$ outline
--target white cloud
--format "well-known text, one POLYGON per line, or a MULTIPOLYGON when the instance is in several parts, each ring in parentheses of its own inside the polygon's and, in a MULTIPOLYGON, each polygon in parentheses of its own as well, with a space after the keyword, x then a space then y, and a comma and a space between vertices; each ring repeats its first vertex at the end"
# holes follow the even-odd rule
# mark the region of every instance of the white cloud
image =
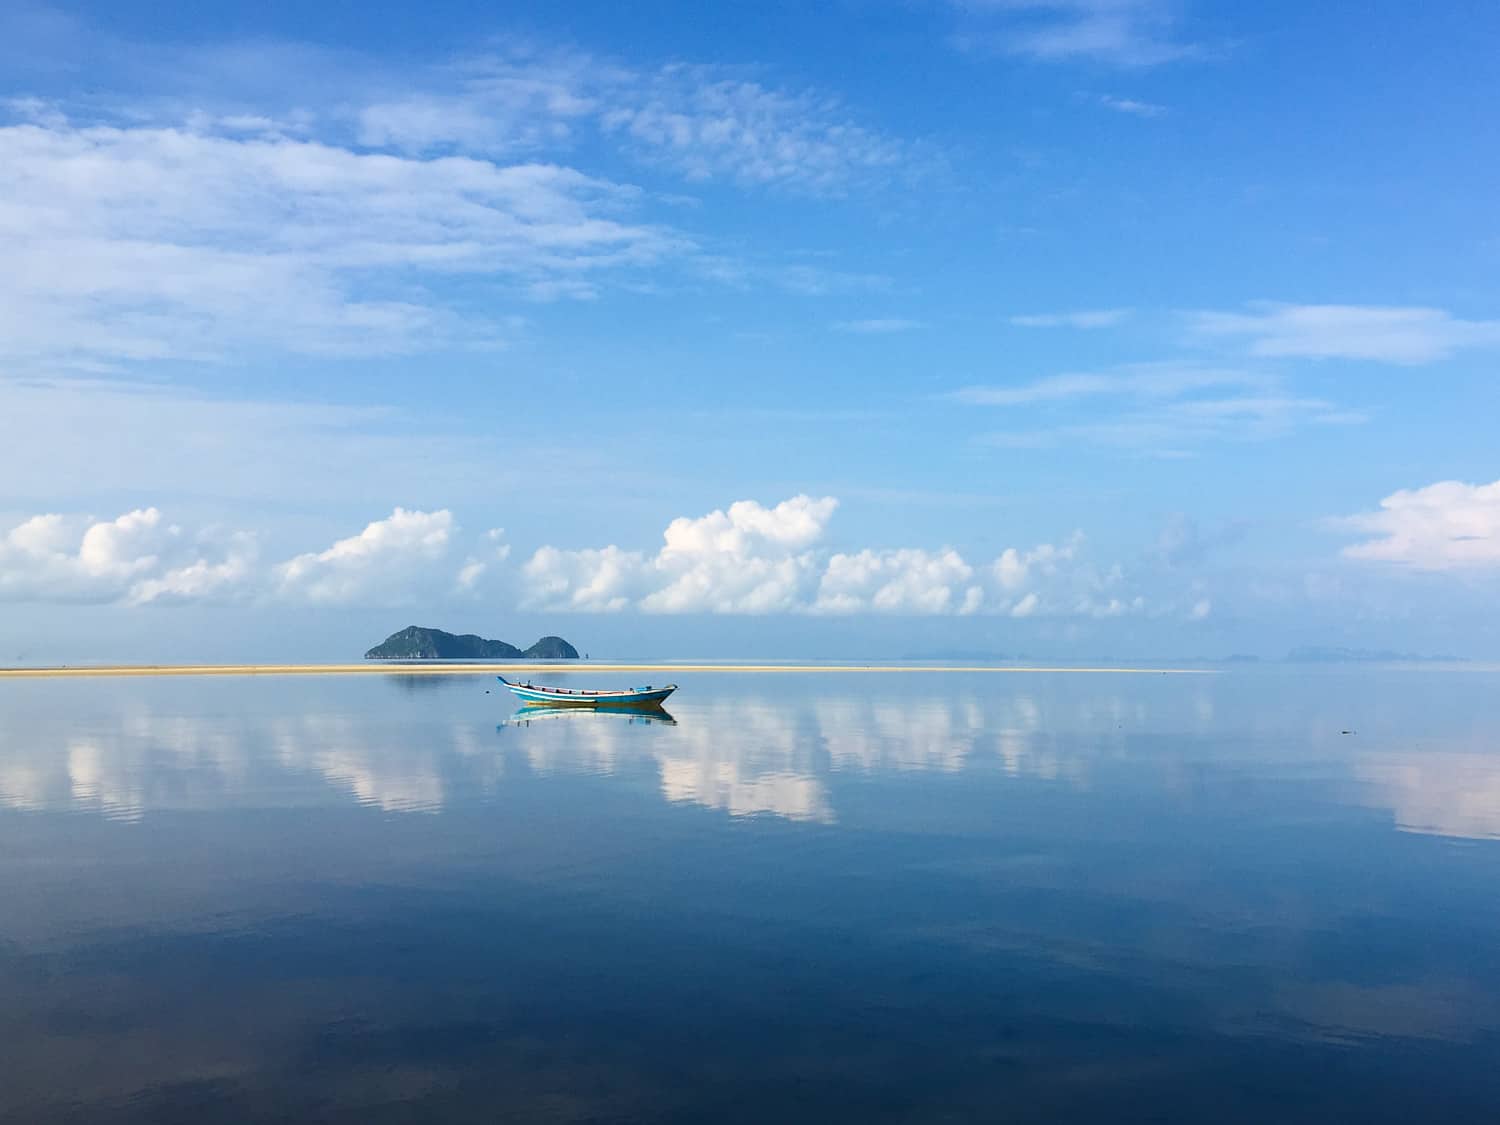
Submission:
POLYGON ((493 567, 508 560, 511 550, 510 545, 503 542, 504 529, 495 528, 486 532, 482 538, 485 545, 480 554, 471 554, 466 558, 455 579, 456 589, 465 592, 474 592, 486 574, 491 572, 493 567))
POLYGON ((1138 117, 1151 118, 1162 116, 1167 112, 1166 107, 1159 104, 1131 98, 1120 97, 1106 94, 1098 96, 1099 105, 1117 112, 1138 117))
POLYGON ((1422 570, 1449 570, 1475 568, 1500 568, 1500 481, 1479 485, 1446 480, 1420 488, 1397 491, 1380 501, 1380 510, 1335 520, 1336 526, 1376 537, 1344 548, 1343 555, 1355 559, 1390 562, 1422 570))
POLYGON ((998 557, 992 567, 993 575, 1001 590, 1009 592, 1022 589, 1040 578, 1051 578, 1065 564, 1074 560, 1085 540, 1081 532, 1076 532, 1061 545, 1044 543, 1024 551, 1009 547, 998 557))
POLYGON ((1261 356, 1363 359, 1412 366, 1444 359, 1463 349, 1500 348, 1500 320, 1464 320, 1437 308, 1388 306, 1304 305, 1258 302, 1246 313, 1200 312, 1191 315, 1191 327, 1200 335, 1247 339, 1252 353, 1261 356))
POLYGON ((44 515, 21 520, 0 536, 0 601, 91 601, 138 605, 167 602, 238 602, 265 605, 401 606, 485 597, 532 610, 554 612, 692 614, 829 614, 1111 616, 1144 608, 1122 592, 1125 577, 1118 567, 1103 573, 1081 559, 1083 536, 1078 532, 1062 543, 1008 549, 985 566, 972 565, 955 549, 892 548, 831 551, 822 544, 838 501, 799 495, 770 506, 746 499, 699 517, 671 520, 655 555, 616 546, 576 549, 542 546, 518 569, 505 566, 511 549, 499 529, 465 538, 451 512, 400 509, 321 550, 303 552, 278 563, 263 563, 255 535, 209 528, 193 535, 148 507, 105 521, 44 515))
POLYGON ((770 186, 811 195, 843 195, 853 187, 882 180, 926 161, 915 147, 860 123, 835 97, 813 91, 779 88, 727 67, 679 63, 645 69, 583 52, 522 46, 502 49, 415 76, 416 90, 371 102, 357 111, 360 143, 419 153, 450 151, 489 155, 572 147, 589 138, 612 141, 641 162, 668 169, 694 182, 725 180, 748 186, 770 186))
POLYGON ((430 566, 446 557, 455 527, 450 511, 410 511, 397 507, 389 518, 371 522, 360 534, 338 541, 322 552, 300 554, 275 568, 276 595, 288 600, 318 604, 397 604, 410 599, 410 594, 430 566))
POLYGON ((1356 776, 1364 786, 1374 791, 1362 795, 1368 803, 1371 796, 1392 808, 1397 826, 1403 831, 1472 839, 1500 839, 1500 773, 1490 746, 1466 752, 1431 749, 1425 745, 1421 754, 1366 754, 1355 768, 1356 776))
POLYGON ((1231 387, 1260 387, 1273 385, 1265 376, 1229 369, 1218 369, 1171 363, 1125 365, 1118 369, 1102 372, 1064 373, 1024 383, 1005 385, 981 385, 962 388, 951 395, 957 400, 978 405, 1011 406, 1090 398, 1118 398, 1173 399, 1196 392, 1231 387))
POLYGON ((807 589, 816 577, 816 563, 808 549, 821 535, 838 502, 832 498, 813 498, 801 495, 767 508, 753 501, 741 501, 697 519, 680 518, 671 522, 664 535, 665 545, 652 564, 659 579, 666 581, 641 600, 640 607, 649 612, 773 613, 793 610, 805 601, 807 589))
POLYGON ((627 609, 646 586, 647 564, 643 554, 611 546, 601 549, 566 550, 545 546, 538 549, 522 569, 525 586, 522 604, 529 608, 589 612, 615 612, 627 609))
POLYGON ((1020 599, 1013 605, 1010 611, 1011 616, 1021 618, 1033 616, 1039 610, 1040 600, 1037 592, 1030 592, 1020 599))
POLYGON ((466 591, 473 590, 488 569, 488 563, 475 558, 471 557, 465 560, 456 577, 456 584, 459 589, 466 591))
POLYGON ((1145 608, 1140 600, 1111 600, 1124 577, 1116 570, 1102 574, 1079 559, 1084 537, 1078 532, 1062 543, 1007 550, 986 567, 975 567, 953 549, 896 548, 830 552, 819 548, 837 501, 798 496, 770 508, 745 500, 703 517, 675 519, 666 531, 664 547, 653 557, 615 547, 575 550, 541 547, 523 568, 523 604, 531 609, 668 613, 969 615, 980 614, 1109 616, 1145 608))
POLYGON ((836 100, 822 95, 778 90, 704 66, 671 65, 632 83, 601 116, 603 129, 620 137, 640 158, 669 167, 692 181, 726 179, 744 184, 774 186, 811 194, 842 195, 855 182, 886 179, 914 161, 910 147, 856 123, 836 100))
POLYGON ((448 83, 438 83, 435 90, 419 90, 377 100, 357 110, 359 141, 364 145, 421 153, 444 149, 492 154, 564 145, 573 141, 579 126, 602 109, 601 94, 610 86, 623 85, 627 74, 581 52, 517 50, 470 59, 459 68, 448 68, 448 83))
POLYGON ((1076 420, 984 435, 979 442, 1001 448, 1030 449, 1092 445, 1141 450, 1160 457, 1190 456, 1193 448, 1211 441, 1271 439, 1308 425, 1344 425, 1365 422, 1365 415, 1327 400, 1287 393, 1278 379, 1258 373, 1167 363, 1127 365, 1113 371, 1064 374, 1014 385, 968 386, 947 396, 969 404, 1012 407, 1074 407, 1076 420), (1125 400, 1127 408, 1102 414, 1097 408, 1085 414, 1076 408, 1099 401, 1111 406, 1114 400, 1125 400))
POLYGON ((241 596, 253 587, 258 553, 256 540, 251 534, 241 532, 232 534, 222 548, 222 557, 216 561, 206 558, 198 558, 184 564, 169 568, 158 575, 141 580, 131 591, 130 600, 137 603, 158 602, 191 602, 219 600, 241 596))
MULTIPOLYGON (((63 364, 92 371, 163 359, 227 360, 255 350, 342 356, 385 355, 444 347, 495 347, 513 339, 524 322, 493 301, 460 303, 444 290, 461 279, 488 278, 500 296, 524 300, 593 299, 617 284, 640 287, 642 271, 693 262, 697 277, 714 272, 691 238, 641 215, 671 200, 558 163, 591 147, 618 148, 681 176, 835 196, 920 167, 919 148, 862 125, 833 97, 756 82, 726 68, 680 65, 644 70, 575 51, 513 46, 399 76, 365 73, 373 64, 302 51, 158 53, 165 90, 187 71, 193 93, 80 100, 67 106, 20 98, 0 104, 0 318, 0 357, 41 372, 63 364), (285 99, 285 91, 252 86, 251 102, 235 106, 236 84, 202 81, 211 61, 272 74, 284 63, 319 93, 312 108, 278 112, 263 105, 285 99)), ((869 277, 779 265, 739 269, 742 279, 818 292, 872 287, 869 277)))
POLYGON ((904 332, 920 327, 920 322, 914 320, 899 318, 875 318, 859 320, 834 322, 833 327, 836 331, 854 334, 883 335, 904 332))
POLYGON ((1166 0, 949 0, 971 16, 966 31, 957 38, 960 46, 972 49, 996 49, 1045 61, 1088 60, 1136 69, 1203 55, 1203 48, 1176 36, 1176 6, 1166 0))
POLYGON ((178 525, 167 523, 157 508, 132 509, 113 520, 73 519, 56 514, 35 515, 12 528, 0 540, 0 599, 15 601, 63 602, 126 602, 130 604, 218 596, 248 577, 255 547, 249 536, 235 535, 222 544, 186 535, 178 525))
POLYGON ((1085 310, 1046 314, 1018 315, 1010 317, 1010 323, 1015 326, 1040 328, 1067 327, 1085 329, 1111 327, 1120 324, 1130 316, 1132 310, 1125 308, 1085 310))
POLYGON ((364 355, 462 343, 494 344, 515 331, 514 318, 463 319, 424 287, 426 281, 459 275, 493 276, 523 292, 529 285, 596 284, 601 276, 657 262, 688 249, 687 242, 663 229, 622 219, 638 198, 630 189, 549 164, 498 165, 462 156, 427 160, 357 151, 286 136, 256 137, 178 127, 22 124, 0 128, 0 250, 9 267, 0 276, 0 359, 92 366, 169 358, 217 360, 253 346, 313 354, 364 355))
POLYGON ((979 609, 983 599, 983 588, 972 584, 973 568, 953 549, 930 552, 918 549, 866 550, 853 554, 838 553, 829 559, 820 581, 813 611, 824 613, 857 613, 873 611, 903 614, 973 613, 979 609))

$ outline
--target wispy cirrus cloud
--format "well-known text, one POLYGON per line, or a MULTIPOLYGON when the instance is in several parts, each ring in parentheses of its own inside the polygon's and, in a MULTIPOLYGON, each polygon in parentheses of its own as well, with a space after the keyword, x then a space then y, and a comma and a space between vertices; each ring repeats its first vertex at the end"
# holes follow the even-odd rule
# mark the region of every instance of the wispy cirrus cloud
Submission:
POLYGON ((1439 308, 1398 306, 1316 305, 1255 302, 1244 312, 1201 311, 1189 314, 1189 328, 1196 337, 1245 341, 1253 355, 1272 357, 1360 359, 1402 365, 1417 365, 1445 359, 1460 351, 1483 348, 1500 350, 1500 320, 1466 320, 1439 308))
POLYGON ((1145 118, 1154 118, 1167 114, 1167 108, 1160 104, 1133 98, 1104 94, 1097 97, 1097 104, 1118 113, 1145 118))
POLYGON ((652 68, 578 50, 515 43, 416 73, 411 90, 364 104, 355 113, 359 142, 414 153, 453 152, 493 156, 546 150, 569 151, 591 140, 611 143, 637 162, 673 172, 693 184, 720 181, 816 196, 837 196, 918 170, 935 159, 933 148, 896 137, 860 121, 852 110, 831 94, 777 83, 749 70, 678 62, 652 68))
POLYGON ((1101 372, 1064 373, 1027 382, 969 386, 954 392, 950 397, 962 402, 978 405, 1011 406, 1094 398, 1125 398, 1164 399, 1181 397, 1194 392, 1224 388, 1251 388, 1268 386, 1273 381, 1265 376, 1240 370, 1208 368, 1172 363, 1129 365, 1101 372))
POLYGON ((476 277, 493 279, 523 296, 533 285, 590 284, 688 254, 693 245, 675 231, 631 218, 639 197, 633 189, 550 164, 499 165, 467 157, 424 159, 371 153, 285 136, 256 137, 216 128, 51 123, 0 126, 0 209, 0 253, 11 267, 0 273, 0 359, 104 367, 141 360, 221 360, 251 347, 318 355, 386 354, 456 343, 494 345, 514 331, 514 316, 466 317, 432 292, 427 282, 476 277))
POLYGON ((577 50, 520 43, 417 71, 408 90, 387 89, 353 110, 358 140, 363 145, 420 154, 447 151, 495 156, 546 149, 568 149, 596 122, 609 91, 631 85, 634 75, 622 66, 577 50))
POLYGON ((1166 402, 1154 408, 1133 410, 1099 420, 987 434, 980 438, 981 443, 1000 448, 1032 449, 1095 446, 1132 450, 1165 457, 1191 456, 1194 450, 1211 443, 1226 441, 1259 441, 1282 437, 1308 426, 1359 424, 1366 416, 1320 398, 1269 395, 1166 402))
POLYGON ((1039 328, 1051 328, 1066 327, 1084 329, 1106 328, 1119 325, 1130 317, 1132 310, 1127 308, 1112 308, 1039 314, 1013 315, 1008 322, 1018 327, 1039 328))
POLYGON ((1205 55, 1204 46, 1181 36, 1179 6, 1166 0, 949 0, 965 17, 955 41, 961 49, 1020 55, 1051 62, 1082 60, 1128 68, 1144 68, 1205 55))
POLYGON ((844 195, 855 185, 887 180, 915 167, 923 159, 914 146, 861 124, 838 100, 827 95, 779 89, 711 67, 676 64, 633 79, 630 89, 600 116, 601 127, 639 158, 672 169, 693 183, 722 179, 746 185, 778 187, 814 195, 844 195))
POLYGON ((160 93, 146 80, 128 97, 81 96, 69 105, 20 95, 0 112, 0 341, 0 358, 32 370, 111 370, 164 359, 214 363, 258 352, 328 356, 391 355, 446 347, 501 347, 520 331, 531 302, 593 299, 621 286, 640 291, 681 279, 729 279, 809 295, 875 285, 869 275, 796 261, 738 263, 681 229, 680 193, 646 191, 618 179, 619 155, 692 185, 710 181, 816 196, 844 196, 920 164, 920 147, 866 126, 833 97, 710 66, 641 67, 569 49, 515 44, 397 75, 368 60, 287 46, 183 49, 180 59, 156 45, 160 93), (277 73, 300 88, 306 103, 294 106, 271 86, 277 73), (476 284, 511 304, 464 300, 476 284), (580 170, 591 161, 610 165, 610 176, 580 170))
POLYGON ((937 147, 880 130, 828 91, 782 81, 762 70, 687 62, 653 65, 571 47, 510 37, 436 65, 348 78, 353 89, 325 115, 350 128, 357 143, 416 155, 463 154, 507 159, 546 151, 576 157, 591 146, 608 145, 643 166, 664 170, 695 184, 716 181, 814 196, 838 196, 942 166, 937 147))
POLYGON ((832 326, 835 331, 860 335, 886 335, 906 332, 921 327, 921 321, 903 318, 873 318, 867 319, 834 322, 832 326))
POLYGON ((1024 383, 967 387, 951 393, 950 399, 975 405, 1009 408, 1013 413, 1048 408, 1044 424, 983 434, 978 441, 997 448, 1032 449, 1091 445, 1136 450, 1162 456, 1185 456, 1206 443, 1229 440, 1267 440, 1310 425, 1356 424, 1365 420, 1364 415, 1328 400, 1289 392, 1278 377, 1251 371, 1197 367, 1188 363, 1136 364, 1108 371, 1062 374, 1024 383), (1065 411, 1063 423, 1055 420, 1058 410, 1065 411))

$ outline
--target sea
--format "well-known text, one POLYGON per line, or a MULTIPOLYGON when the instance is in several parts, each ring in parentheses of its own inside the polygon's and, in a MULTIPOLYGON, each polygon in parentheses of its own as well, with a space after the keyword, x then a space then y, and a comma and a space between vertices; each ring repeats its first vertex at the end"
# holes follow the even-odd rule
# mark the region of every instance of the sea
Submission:
MULTIPOLYGON (((480 673, 0 680, 0 1122, 60 1122, 1483 1122, 1500 1122, 1500 671, 1484 667, 1260 665, 1188 673, 682 672, 664 713, 522 712, 492 677, 480 673)), ((641 674, 537 672, 536 681, 629 687, 641 674)))

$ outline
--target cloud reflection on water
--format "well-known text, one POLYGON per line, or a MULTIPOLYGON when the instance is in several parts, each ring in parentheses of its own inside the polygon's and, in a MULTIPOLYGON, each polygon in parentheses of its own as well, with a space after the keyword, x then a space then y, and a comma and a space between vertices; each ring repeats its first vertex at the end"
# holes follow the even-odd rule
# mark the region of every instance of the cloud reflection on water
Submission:
POLYGON ((1406 832, 1471 839, 1500 839, 1500 754, 1449 752, 1430 752, 1414 756, 1364 755, 1355 766, 1355 777, 1366 790, 1366 802, 1391 808, 1397 828, 1406 832))
POLYGON ((1469 838, 1500 838, 1500 754, 1489 754, 1485 727, 1426 730, 1418 746, 1368 729, 1360 742, 1338 737, 1338 711, 1311 692, 1296 705, 1268 711, 1252 692, 1214 694, 1202 686, 1138 690, 1135 685, 1080 683, 1076 680, 985 691, 989 684, 967 682, 911 696, 842 690, 786 681, 798 690, 703 690, 677 702, 672 723, 610 713, 497 717, 493 697, 405 691, 372 707, 350 705, 337 687, 310 704, 272 693, 252 707, 228 688, 212 707, 174 706, 172 691, 109 694, 75 717, 41 694, 32 713, 14 709, 0 741, 0 806, 33 811, 71 809, 129 822, 163 809, 206 809, 255 801, 276 806, 328 803, 343 796, 388 813, 432 812, 492 795, 505 783, 507 766, 538 776, 655 772, 657 792, 669 803, 695 803, 736 817, 763 814, 812 823, 838 823, 840 778, 895 778, 912 772, 945 775, 980 770, 1083 790, 1100 783, 1145 785, 1184 802, 1239 773, 1276 774, 1334 786, 1344 802, 1391 810, 1396 827, 1409 832, 1469 838))

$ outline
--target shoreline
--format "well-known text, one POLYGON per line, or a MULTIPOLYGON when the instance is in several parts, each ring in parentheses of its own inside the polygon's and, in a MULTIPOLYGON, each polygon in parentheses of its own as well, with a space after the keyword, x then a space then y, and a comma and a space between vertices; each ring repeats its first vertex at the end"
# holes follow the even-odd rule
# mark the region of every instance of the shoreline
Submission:
POLYGON ((1145 675, 1221 675, 1218 669, 1188 668, 1026 666, 949 665, 832 665, 601 663, 566 665, 544 663, 406 664, 371 662, 339 664, 131 665, 0 668, 0 679, 178 676, 407 675, 483 675, 505 673, 679 672, 700 673, 873 673, 902 674, 939 673, 988 674, 1032 674, 1055 673, 1145 675))

